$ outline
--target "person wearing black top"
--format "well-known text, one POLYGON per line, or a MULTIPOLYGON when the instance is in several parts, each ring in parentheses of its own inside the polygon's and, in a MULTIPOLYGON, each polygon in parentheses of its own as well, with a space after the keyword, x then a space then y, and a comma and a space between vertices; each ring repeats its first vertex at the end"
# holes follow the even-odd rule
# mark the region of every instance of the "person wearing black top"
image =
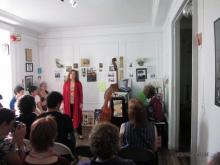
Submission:
POLYGON ((33 96, 29 95, 26 95, 22 96, 18 103, 18 107, 20 112, 20 114, 16 119, 16 121, 19 121, 26 124, 26 131, 25 138, 28 139, 29 139, 30 129, 31 126, 34 121, 36 120, 37 116, 34 112, 36 108, 35 100, 33 96))
POLYGON ((39 118, 41 117, 45 117, 49 115, 53 117, 54 117, 55 121, 57 122, 58 132, 57 138, 54 140, 65 145, 69 147, 74 154, 75 150, 75 144, 76 144, 72 122, 71 118, 67 115, 61 113, 60 110, 60 106, 63 100, 63 96, 58 92, 54 91, 50 93, 47 98, 47 104, 48 110, 47 112, 40 115, 39 118))

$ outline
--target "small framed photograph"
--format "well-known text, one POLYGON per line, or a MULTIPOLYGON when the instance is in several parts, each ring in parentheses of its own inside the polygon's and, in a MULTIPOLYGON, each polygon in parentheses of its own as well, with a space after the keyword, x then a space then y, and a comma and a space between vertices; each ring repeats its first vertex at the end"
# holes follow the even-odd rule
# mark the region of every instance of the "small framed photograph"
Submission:
POLYGON ((31 85, 32 87, 33 85, 33 76, 25 76, 25 90, 27 91, 31 85))
POLYGON ((78 69, 78 63, 74 63, 73 66, 74 69, 78 69))
POLYGON ((147 68, 137 68, 136 71, 136 81, 139 82, 144 82, 145 80, 146 78, 147 80, 147 68))
POLYGON ((32 49, 30 49, 26 48, 25 51, 25 57, 26 61, 31 62, 32 62, 32 49))
POLYGON ((33 72, 33 63, 26 63, 26 72, 33 72))

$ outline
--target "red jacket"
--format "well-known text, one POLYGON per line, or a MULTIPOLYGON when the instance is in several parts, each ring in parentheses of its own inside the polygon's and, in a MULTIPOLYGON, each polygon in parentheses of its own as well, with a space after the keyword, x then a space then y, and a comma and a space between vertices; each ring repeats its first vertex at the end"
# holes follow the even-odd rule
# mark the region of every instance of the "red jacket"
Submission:
MULTIPOLYGON (((80 104, 83 104, 83 93, 82 86, 81 82, 75 82, 74 99, 74 105, 73 122, 73 126, 74 128, 78 128, 79 124, 82 123, 82 109, 80 108, 80 104)), ((70 81, 66 81, 63 86, 63 90, 64 104, 64 113, 71 117, 70 108, 70 81)))

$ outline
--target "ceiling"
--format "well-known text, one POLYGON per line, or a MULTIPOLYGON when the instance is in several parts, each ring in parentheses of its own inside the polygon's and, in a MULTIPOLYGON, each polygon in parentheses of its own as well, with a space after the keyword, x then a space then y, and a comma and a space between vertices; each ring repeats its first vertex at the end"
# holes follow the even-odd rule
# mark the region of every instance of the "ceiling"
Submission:
POLYGON ((65 0, 62 2, 59 0, 0 0, 0 21, 2 21, 1 16, 20 22, 21 25, 26 26, 37 31, 41 31, 43 29, 61 28, 72 27, 88 26, 111 25, 116 25, 131 24, 144 23, 150 26, 162 26, 167 15, 170 6, 173 0, 76 0, 78 5, 74 8, 71 7, 69 0, 65 0))

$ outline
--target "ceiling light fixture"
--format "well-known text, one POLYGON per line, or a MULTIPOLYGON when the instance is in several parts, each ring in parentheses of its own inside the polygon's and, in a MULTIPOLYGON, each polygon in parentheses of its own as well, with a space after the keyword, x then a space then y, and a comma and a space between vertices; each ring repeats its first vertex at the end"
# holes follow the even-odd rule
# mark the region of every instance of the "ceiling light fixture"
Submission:
MULTIPOLYGON (((69 2, 73 8, 77 6, 78 5, 76 0, 69 0, 69 2)), ((64 0, 60 0, 63 2, 64 2, 64 0)))

